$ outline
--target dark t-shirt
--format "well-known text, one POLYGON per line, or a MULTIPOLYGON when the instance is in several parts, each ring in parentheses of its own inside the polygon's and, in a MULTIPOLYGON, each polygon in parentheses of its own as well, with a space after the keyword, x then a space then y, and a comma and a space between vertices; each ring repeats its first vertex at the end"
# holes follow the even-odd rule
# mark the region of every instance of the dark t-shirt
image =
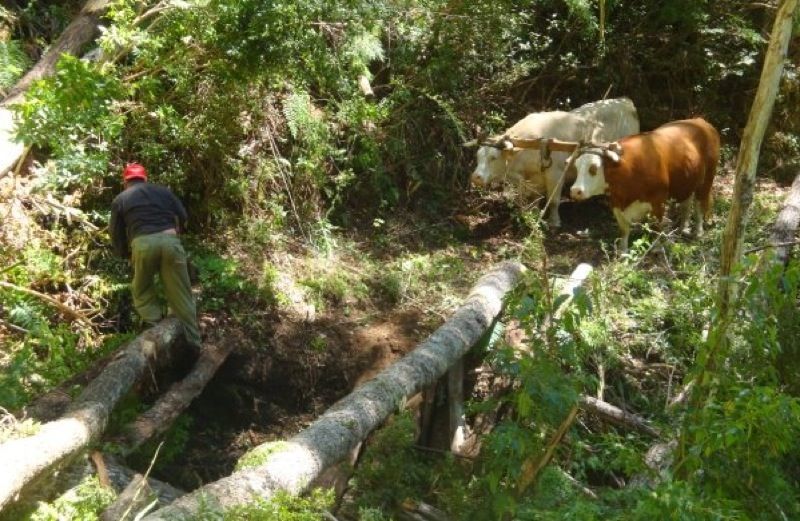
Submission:
POLYGON ((115 253, 120 256, 127 257, 129 253, 129 244, 132 239, 141 235, 161 232, 173 228, 184 228, 187 220, 187 214, 183 205, 168 188, 146 182, 135 182, 114 198, 111 208, 110 233, 115 253))

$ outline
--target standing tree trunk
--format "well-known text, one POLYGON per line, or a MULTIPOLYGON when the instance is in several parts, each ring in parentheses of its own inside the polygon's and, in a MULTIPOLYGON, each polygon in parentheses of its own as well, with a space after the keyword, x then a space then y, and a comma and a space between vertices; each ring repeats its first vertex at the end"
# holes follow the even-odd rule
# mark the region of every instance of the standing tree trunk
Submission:
POLYGON ((48 50, 42 57, 10 90, 7 96, 0 104, 0 176, 9 171, 19 160, 23 154, 24 146, 15 140, 13 113, 10 108, 13 104, 21 102, 24 97, 25 93, 34 81, 50 76, 54 73, 56 65, 62 54, 77 54, 84 45, 91 41, 97 31, 100 18, 108 7, 110 0, 88 0, 77 17, 73 20, 56 41, 51 44, 48 50))
POLYGON ((230 476, 204 486, 164 508, 145 517, 149 521, 162 520, 195 519, 201 508, 225 509, 253 502, 255 498, 269 499, 278 491, 283 490, 293 494, 301 493, 324 469, 342 459, 373 430, 382 424, 402 402, 435 382, 479 340, 501 310, 503 296, 513 288, 524 270, 523 265, 507 261, 479 280, 467 300, 448 321, 412 352, 380 373, 374 378, 337 403, 305 430, 286 442, 284 447, 274 450, 260 466, 236 472, 230 476))
POLYGON ((783 0, 777 12, 757 92, 749 116, 738 155, 733 203, 723 236, 717 297, 718 313, 707 346, 698 357, 700 372, 693 394, 692 403, 696 406, 701 404, 707 393, 707 387, 718 363, 725 356, 725 332, 730 316, 731 303, 736 297, 737 289, 731 278, 734 267, 741 258, 743 236, 749 216, 748 212, 752 202, 756 172, 761 145, 773 108, 779 87, 793 24, 793 16, 799 0, 783 0))

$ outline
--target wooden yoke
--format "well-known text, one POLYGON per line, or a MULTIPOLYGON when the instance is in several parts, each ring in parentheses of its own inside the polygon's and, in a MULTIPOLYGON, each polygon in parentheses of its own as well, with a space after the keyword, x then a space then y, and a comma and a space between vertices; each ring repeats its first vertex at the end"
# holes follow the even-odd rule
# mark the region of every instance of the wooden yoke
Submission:
POLYGON ((516 149, 545 148, 552 152, 572 152, 582 144, 577 142, 563 141, 551 138, 522 139, 510 137, 506 139, 512 143, 516 149))
POLYGON ((462 145, 465 146, 473 146, 478 145, 483 146, 487 146, 500 149, 509 149, 513 147, 514 150, 523 149, 548 149, 549 151, 566 152, 572 152, 584 144, 583 143, 566 141, 562 141, 554 138, 533 138, 529 139, 515 138, 507 136, 503 136, 499 138, 493 138, 481 141, 477 140, 473 140, 462 145))

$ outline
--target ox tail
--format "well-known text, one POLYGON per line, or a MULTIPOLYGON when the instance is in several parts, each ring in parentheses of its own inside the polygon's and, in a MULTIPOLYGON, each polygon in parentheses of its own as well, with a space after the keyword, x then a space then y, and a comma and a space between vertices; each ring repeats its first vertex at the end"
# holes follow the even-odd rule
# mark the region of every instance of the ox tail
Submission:
POLYGON ((713 205, 713 183, 715 171, 714 166, 707 171, 699 190, 695 193, 696 201, 700 206, 702 211, 703 221, 708 222, 711 216, 713 205))
POLYGON ((713 190, 709 189, 708 193, 705 199, 703 206, 703 218, 707 223, 710 219, 712 213, 713 203, 714 197, 713 190))

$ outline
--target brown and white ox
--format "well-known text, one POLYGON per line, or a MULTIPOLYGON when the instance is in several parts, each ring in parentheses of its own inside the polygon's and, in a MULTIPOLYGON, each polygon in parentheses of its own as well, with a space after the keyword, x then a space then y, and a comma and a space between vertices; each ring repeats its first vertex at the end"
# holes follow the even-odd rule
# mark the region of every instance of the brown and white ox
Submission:
POLYGON ((477 152, 477 164, 470 181, 476 186, 492 186, 503 183, 512 185, 522 198, 531 199, 546 195, 545 208, 549 208, 548 221, 551 227, 560 227, 559 207, 561 191, 565 181, 569 182, 574 179, 574 168, 567 172, 566 161, 571 153, 554 151, 543 160, 541 149, 517 148, 505 138, 532 140, 543 138, 552 138, 563 141, 578 142, 608 142, 639 131, 638 114, 632 101, 627 98, 615 98, 586 104, 570 112, 558 111, 531 113, 499 136, 492 138, 497 145, 481 145, 477 152))
POLYGON ((627 251, 631 226, 652 212, 660 226, 668 199, 680 202, 680 230, 688 233, 688 221, 695 202, 695 234, 702 234, 704 221, 710 210, 712 185, 719 158, 720 139, 717 130, 702 118, 672 121, 652 131, 626 137, 615 143, 605 145, 582 147, 577 153, 574 162, 577 172, 576 180, 569 191, 574 200, 582 201, 596 195, 607 194, 621 233, 620 251, 627 251))

